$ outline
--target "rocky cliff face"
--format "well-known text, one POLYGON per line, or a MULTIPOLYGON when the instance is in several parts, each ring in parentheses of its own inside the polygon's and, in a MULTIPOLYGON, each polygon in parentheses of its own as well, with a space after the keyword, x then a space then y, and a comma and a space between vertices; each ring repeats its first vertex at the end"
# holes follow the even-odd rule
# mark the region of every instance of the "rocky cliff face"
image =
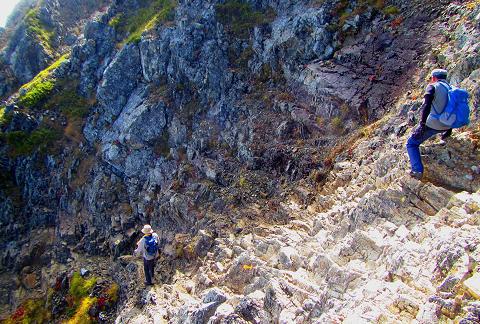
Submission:
MULTIPOLYGON (((43 297, 49 286, 63 292, 55 283, 59 275, 83 267, 119 283, 122 308, 103 315, 95 308, 90 319, 122 322, 163 321, 184 323, 277 322, 437 322, 451 318, 468 323, 478 321, 478 239, 480 170, 478 112, 473 108, 471 126, 455 132, 446 145, 428 141, 424 151, 428 174, 422 183, 407 176, 408 163, 404 147, 413 111, 419 108, 430 69, 441 66, 449 69, 452 82, 470 90, 472 107, 477 107, 480 99, 478 42, 480 9, 478 1, 409 1, 228 1, 118 0, 113 2, 47 1, 35 5, 11 30, 3 53, 0 89, 9 94, 19 84, 24 84, 0 109, 1 137, 0 233, 2 274, 5 315, 28 297, 43 297), (141 266, 129 256, 138 237, 140 225, 149 222, 162 237, 162 261, 157 267, 158 285, 148 290, 139 288, 141 266), (82 34, 73 32, 86 19, 82 34), (19 280, 7 280, 13 273, 19 280)), ((47 301, 54 318, 62 318, 59 292, 47 301)))
POLYGON ((49 0, 43 1, 31 0, 20 2, 15 11, 10 18, 0 44, 0 63, 2 67, 0 77, 2 84, 0 91, 0 99, 12 93, 18 86, 28 82, 41 71, 48 67, 55 58, 67 51, 69 47, 73 45, 79 36, 79 32, 87 20, 92 20, 92 16, 106 9, 110 1, 63 1, 49 0))

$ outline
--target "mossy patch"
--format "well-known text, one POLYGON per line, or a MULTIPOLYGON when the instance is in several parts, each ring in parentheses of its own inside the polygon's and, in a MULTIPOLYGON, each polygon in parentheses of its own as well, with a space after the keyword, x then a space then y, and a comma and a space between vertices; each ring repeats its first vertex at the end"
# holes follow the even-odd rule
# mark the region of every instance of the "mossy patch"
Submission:
POLYGON ((35 130, 29 134, 29 133, 22 131, 15 131, 4 134, 4 136, 9 147, 9 154, 13 157, 32 154, 36 150, 45 151, 50 148, 53 143, 60 138, 60 133, 56 130, 44 127, 42 127, 36 130, 35 130))
POLYGON ((400 13, 400 9, 398 7, 391 5, 389 6, 388 6, 383 9, 383 13, 386 15, 390 15, 390 16, 399 14, 400 13))
POLYGON ((69 54, 65 54, 47 68, 39 73, 34 79, 20 88, 20 93, 19 104, 27 108, 31 108, 39 105, 44 103, 53 90, 55 86, 55 79, 52 75, 52 72, 58 68, 69 58, 69 54))
POLYGON ((275 19, 276 15, 274 11, 271 9, 264 11, 255 10, 250 4, 242 1, 234 0, 230 0, 222 4, 217 4, 215 8, 217 20, 224 25, 225 29, 234 36, 238 38, 245 39, 249 37, 250 33, 255 26, 271 23, 275 19))
POLYGON ((47 109, 57 109, 61 111, 68 119, 83 119, 88 115, 90 103, 87 99, 79 95, 73 88, 67 87, 52 96, 46 104, 45 107, 47 109))
POLYGON ((4 107, 0 107, 0 126, 4 125, 5 123, 5 112, 6 108, 4 107))
POLYGON ((89 279, 84 279, 79 273, 75 272, 72 276, 70 284, 69 293, 72 296, 77 300, 79 300, 89 295, 91 289, 95 286, 97 279, 98 278, 93 277, 89 279))
POLYGON ((117 29, 119 28, 121 24, 124 17, 123 13, 120 13, 118 14, 112 18, 110 20, 108 24, 111 27, 117 29))
POLYGON ((122 44, 131 43, 137 43, 141 40, 141 36, 143 32, 152 28, 162 23, 172 22, 175 17, 175 9, 178 3, 174 0, 142 0, 142 7, 129 15, 129 14, 120 13, 114 17, 109 21, 109 25, 114 28, 120 33, 124 33, 128 35, 122 44))
POLYGON ((55 33, 50 27, 45 25, 39 18, 39 8, 34 8, 29 10, 25 16, 24 20, 27 27, 28 32, 32 34, 39 42, 45 50, 51 54, 54 52, 52 48, 52 43, 54 36, 55 38, 55 33))

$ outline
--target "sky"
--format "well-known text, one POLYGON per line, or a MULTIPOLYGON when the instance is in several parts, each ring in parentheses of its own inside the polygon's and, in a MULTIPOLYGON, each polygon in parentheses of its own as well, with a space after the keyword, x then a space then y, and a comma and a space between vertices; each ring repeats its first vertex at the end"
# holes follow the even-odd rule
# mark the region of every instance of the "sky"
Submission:
POLYGON ((21 0, 0 0, 0 27, 5 27, 5 24, 8 17, 13 10, 15 6, 21 0))

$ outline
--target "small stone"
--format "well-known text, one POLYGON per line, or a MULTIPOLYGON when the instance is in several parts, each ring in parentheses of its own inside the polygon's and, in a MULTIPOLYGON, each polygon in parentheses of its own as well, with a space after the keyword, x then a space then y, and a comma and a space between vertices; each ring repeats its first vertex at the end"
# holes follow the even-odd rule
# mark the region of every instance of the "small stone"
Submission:
POLYGON ((217 271, 218 272, 223 273, 225 270, 224 266, 219 262, 216 262, 215 264, 215 268, 217 271))
POLYGON ((185 289, 188 293, 192 293, 194 287, 194 283, 190 281, 188 281, 185 285, 185 289))
POLYGON ((107 313, 105 312, 100 312, 99 315, 99 320, 102 321, 107 321, 108 317, 107 313))
POLYGON ((463 284, 467 290, 474 298, 479 299, 480 299, 480 273, 476 272, 473 276, 466 280, 465 280, 463 284))
POLYGON ((87 276, 90 272, 90 271, 84 268, 81 268, 80 271, 80 275, 83 277, 87 276))
POLYGON ((226 301, 227 299, 224 292, 221 290, 217 288, 212 288, 207 292, 203 298, 203 303, 209 303, 213 302, 218 303, 222 303, 226 301))
POLYGON ((466 177, 465 178, 470 181, 473 181, 473 176, 469 174, 468 174, 464 176, 466 177))

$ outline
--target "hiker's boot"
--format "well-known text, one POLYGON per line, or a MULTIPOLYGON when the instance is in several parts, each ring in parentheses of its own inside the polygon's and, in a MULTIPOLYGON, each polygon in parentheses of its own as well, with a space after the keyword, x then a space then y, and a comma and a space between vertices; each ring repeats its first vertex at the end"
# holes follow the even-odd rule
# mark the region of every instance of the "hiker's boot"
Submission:
POLYGON ((410 176, 420 181, 420 179, 421 181, 423 177, 423 173, 421 172, 419 172, 411 171, 410 174, 410 176))
POLYGON ((440 143, 443 145, 446 144, 447 137, 448 139, 452 134, 452 129, 451 129, 449 130, 448 130, 441 135, 441 139, 440 143))

